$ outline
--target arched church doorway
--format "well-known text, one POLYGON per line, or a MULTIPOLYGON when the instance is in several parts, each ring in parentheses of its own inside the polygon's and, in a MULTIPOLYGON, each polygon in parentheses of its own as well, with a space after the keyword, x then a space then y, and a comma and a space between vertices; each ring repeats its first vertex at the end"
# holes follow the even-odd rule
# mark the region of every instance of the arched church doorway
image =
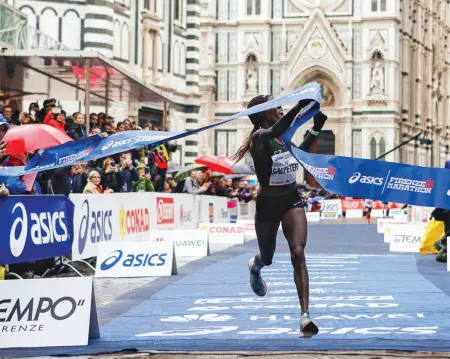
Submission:
MULTIPOLYGON (((292 82, 291 89, 299 88, 310 82, 318 82, 322 87, 322 95, 321 108, 326 114, 328 110, 340 107, 342 105, 341 92, 337 84, 337 80, 332 73, 328 70, 319 66, 315 66, 302 73, 292 82)), ((336 143, 335 134, 330 130, 324 129, 320 134, 312 146, 310 153, 331 155, 335 155, 336 151, 336 143)), ((305 169, 304 176, 305 182, 312 187, 317 188, 322 188, 317 182, 305 169)), ((338 119, 330 119, 328 120, 340 120, 338 119)))

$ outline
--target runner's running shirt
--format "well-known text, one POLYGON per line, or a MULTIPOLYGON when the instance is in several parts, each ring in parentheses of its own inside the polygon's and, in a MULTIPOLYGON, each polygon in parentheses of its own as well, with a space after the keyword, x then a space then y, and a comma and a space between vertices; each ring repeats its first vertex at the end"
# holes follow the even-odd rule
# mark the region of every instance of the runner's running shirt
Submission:
POLYGON ((262 145, 262 151, 259 151, 253 155, 252 161, 249 161, 249 166, 251 166, 256 173, 259 183, 262 188, 275 187, 281 188, 283 194, 285 188, 287 193, 288 192, 296 189, 296 173, 299 168, 299 164, 287 149, 282 142, 277 139, 274 139, 267 142, 262 145))

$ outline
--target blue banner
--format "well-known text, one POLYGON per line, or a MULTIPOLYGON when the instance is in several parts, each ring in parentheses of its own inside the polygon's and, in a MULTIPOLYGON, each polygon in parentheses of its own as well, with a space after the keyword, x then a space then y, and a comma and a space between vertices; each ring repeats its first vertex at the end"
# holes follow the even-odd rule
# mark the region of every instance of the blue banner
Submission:
POLYGON ((263 104, 245 110, 223 120, 195 130, 184 132, 137 131, 129 131, 123 132, 107 137, 102 137, 98 135, 82 138, 76 141, 72 141, 52 148, 41 151, 30 160, 29 164, 25 167, 0 167, 0 176, 14 176, 54 169, 61 167, 71 166, 77 163, 89 161, 109 156, 126 151, 147 146, 156 147, 166 142, 189 136, 226 123, 236 119, 294 102, 309 98, 311 91, 316 91, 318 85, 308 84, 308 85, 263 104))
POLYGON ((321 98, 320 93, 315 92, 314 102, 304 112, 299 115, 291 126, 283 135, 283 140, 288 149, 299 162, 316 180, 326 190, 335 194, 357 198, 380 200, 386 202, 394 202, 422 206, 450 209, 450 173, 448 169, 431 168, 388 162, 308 153, 293 146, 291 140, 296 130, 317 114, 320 110, 320 104, 321 98))
POLYGON ((0 216, 2 220, 2 230, 0 234, 0 264, 11 264, 31 261, 70 254, 73 240, 73 219, 74 207, 71 201, 63 196, 11 196, 0 198, 0 216))

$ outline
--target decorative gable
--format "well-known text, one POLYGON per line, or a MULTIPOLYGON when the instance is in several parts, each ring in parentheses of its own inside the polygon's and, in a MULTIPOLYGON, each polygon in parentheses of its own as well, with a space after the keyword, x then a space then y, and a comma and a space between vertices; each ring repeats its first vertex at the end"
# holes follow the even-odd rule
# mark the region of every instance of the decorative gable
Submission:
POLYGON ((327 66, 337 74, 343 75, 345 68, 345 62, 348 58, 345 47, 341 40, 323 13, 321 9, 315 9, 308 20, 304 25, 304 29, 293 46, 288 56, 288 66, 294 73, 296 69, 317 65, 327 66))

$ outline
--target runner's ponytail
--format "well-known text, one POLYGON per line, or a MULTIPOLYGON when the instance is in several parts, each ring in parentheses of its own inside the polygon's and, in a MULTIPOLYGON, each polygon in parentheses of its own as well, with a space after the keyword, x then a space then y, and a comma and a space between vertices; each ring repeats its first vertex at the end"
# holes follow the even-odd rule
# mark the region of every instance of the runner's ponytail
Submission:
POLYGON ((254 133, 261 127, 257 125, 254 125, 254 127, 247 137, 244 141, 240 148, 237 151, 231 158, 236 163, 240 161, 249 152, 252 142, 252 140, 254 133))

